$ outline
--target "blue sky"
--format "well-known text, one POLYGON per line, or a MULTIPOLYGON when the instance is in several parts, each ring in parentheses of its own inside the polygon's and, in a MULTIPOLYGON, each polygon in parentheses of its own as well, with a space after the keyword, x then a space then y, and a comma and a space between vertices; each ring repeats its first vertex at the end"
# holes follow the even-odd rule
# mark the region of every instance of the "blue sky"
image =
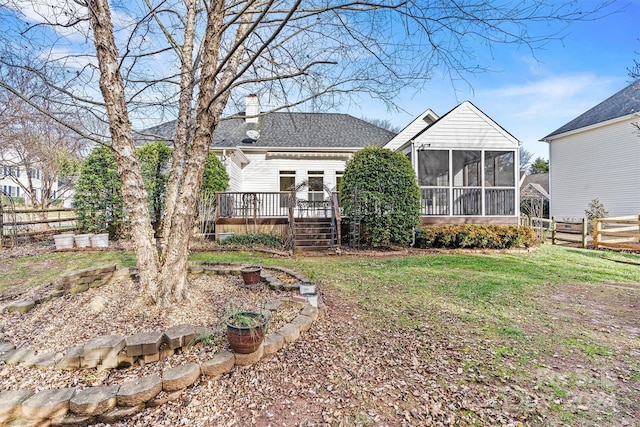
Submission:
MULTIPOLYGON (((535 51, 535 59, 527 48, 515 45, 495 46, 494 55, 484 64, 496 71, 466 77, 469 82, 454 82, 444 77, 435 77, 419 92, 407 91, 398 98, 398 104, 405 112, 390 112, 374 101, 366 101, 367 110, 352 105, 344 110, 357 117, 385 118, 402 128, 428 107, 441 116, 463 101, 469 100, 522 142, 527 150, 548 159, 548 145, 537 141, 629 84, 628 68, 632 67, 634 58, 640 62, 640 0, 620 0, 613 6, 621 11, 592 22, 574 22, 566 30, 563 40, 550 41, 544 49, 535 51)), ((581 5, 595 4, 593 0, 580 0, 581 5)))
MULTIPOLYGON (((474 52, 479 65, 491 68, 492 72, 464 76, 465 80, 453 81, 440 70, 434 70, 434 77, 420 90, 406 90, 396 99, 401 111, 389 112, 382 103, 372 99, 364 99, 338 110, 359 117, 386 119, 401 129, 429 107, 441 116, 465 100, 469 100, 522 142, 525 148, 537 156, 548 158, 548 145, 538 140, 615 93, 629 84, 628 68, 632 67, 634 59, 640 61, 640 0, 618 0, 603 13, 604 17, 595 21, 575 22, 563 29, 558 23, 537 23, 529 28, 531 34, 538 35, 561 31, 562 40, 551 40, 542 48, 532 53, 527 47, 515 45, 493 45, 491 52, 478 43, 474 52)), ((578 5, 587 9, 596 5, 604 0, 575 0, 578 5)), ((23 11, 32 20, 38 21, 38 15, 27 6, 23 11)), ((82 38, 72 38, 69 43, 88 42, 82 38)), ((25 4, 33 7, 41 3, 25 0, 25 4)), ((58 0, 49 0, 53 3, 75 4, 58 0)), ((123 23, 127 18, 115 14, 123 23)), ((67 52, 63 44, 61 55, 67 52)), ((0 23, 0 29, 8 23, 0 23)))

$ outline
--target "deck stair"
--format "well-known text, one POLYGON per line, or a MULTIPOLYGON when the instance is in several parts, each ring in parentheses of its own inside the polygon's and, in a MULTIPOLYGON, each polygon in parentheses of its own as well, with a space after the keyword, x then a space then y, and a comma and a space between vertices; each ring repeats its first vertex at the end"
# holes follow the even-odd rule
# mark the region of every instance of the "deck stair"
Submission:
POLYGON ((295 245, 297 251, 323 251, 335 247, 335 234, 332 225, 332 219, 321 217, 311 217, 307 218, 295 218, 295 245))

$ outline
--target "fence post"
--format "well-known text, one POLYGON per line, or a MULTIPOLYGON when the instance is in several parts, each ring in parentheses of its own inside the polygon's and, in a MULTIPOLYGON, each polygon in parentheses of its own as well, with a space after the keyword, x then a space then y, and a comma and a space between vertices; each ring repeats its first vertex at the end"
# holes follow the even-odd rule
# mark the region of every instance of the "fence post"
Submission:
POLYGON ((551 229, 552 240, 552 244, 555 245, 556 243, 556 221, 555 216, 552 216, 551 229))
POLYGON ((593 220, 593 245, 595 249, 598 249, 599 243, 600 238, 601 224, 600 220, 596 218, 596 219, 593 220))
POLYGON ((587 221, 586 217, 583 217, 582 222, 582 248, 585 249, 587 248, 587 234, 588 236, 587 229, 587 221))

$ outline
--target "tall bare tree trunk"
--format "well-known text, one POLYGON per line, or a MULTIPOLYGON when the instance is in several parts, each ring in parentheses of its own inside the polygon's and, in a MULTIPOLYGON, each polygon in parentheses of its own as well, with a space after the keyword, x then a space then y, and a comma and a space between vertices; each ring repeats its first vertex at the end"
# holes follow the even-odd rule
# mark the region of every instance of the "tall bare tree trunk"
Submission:
POLYGON ((187 267, 188 245, 197 212, 197 206, 206 157, 211 143, 213 133, 219 124, 219 120, 230 95, 231 82, 237 77, 237 73, 244 50, 242 41, 249 29, 249 25, 254 13, 248 9, 243 15, 237 30, 235 42, 236 48, 227 60, 221 74, 219 69, 218 61, 223 30, 224 0, 216 0, 210 7, 204 41, 200 88, 196 113, 196 126, 193 139, 189 149, 189 155, 186 160, 181 188, 175 203, 170 233, 165 236, 167 251, 164 255, 162 268, 159 279, 160 293, 165 301, 182 299, 186 296, 187 282, 187 267))
POLYGON ((191 100, 193 99, 194 81, 194 68, 193 57, 197 4, 197 0, 185 0, 185 5, 187 9, 184 36, 184 42, 181 48, 174 44, 174 49, 178 49, 181 60, 181 70, 180 89, 179 108, 173 154, 171 172, 167 186, 166 195, 166 206, 164 219, 161 258, 164 262, 167 248, 167 237, 171 234, 173 227, 174 210, 178 196, 178 190, 182 187, 189 136, 189 127, 192 116, 191 100))
POLYGON ((147 194, 143 182, 132 136, 132 128, 128 114, 122 77, 119 69, 118 54, 113 33, 110 10, 107 0, 90 0, 88 4, 90 17, 93 29, 100 72, 100 88, 105 101, 113 147, 122 184, 125 206, 130 222, 134 242, 136 246, 137 262, 141 280, 142 296, 156 302, 159 265, 153 230, 147 205, 147 194))

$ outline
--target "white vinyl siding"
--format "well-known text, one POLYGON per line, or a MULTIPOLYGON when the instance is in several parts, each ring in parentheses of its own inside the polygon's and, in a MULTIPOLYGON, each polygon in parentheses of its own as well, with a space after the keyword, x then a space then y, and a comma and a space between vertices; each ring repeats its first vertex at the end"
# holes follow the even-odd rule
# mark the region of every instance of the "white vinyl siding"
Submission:
POLYGON ((430 148, 459 149, 497 149, 502 148, 509 149, 518 148, 518 141, 469 102, 465 102, 442 118, 414 140, 417 147, 427 143, 430 148))
POLYGON ((552 140, 550 144, 550 214, 558 219, 583 217, 590 201, 595 198, 599 199, 611 216, 640 215, 640 138, 638 131, 632 124, 638 121, 638 117, 599 127, 552 140))
MULTIPOLYGON (((275 192, 279 191, 280 185, 280 171, 296 171, 296 185, 308 179, 308 171, 323 171, 323 184, 329 188, 336 188, 336 171, 341 172, 345 170, 346 160, 324 159, 266 158, 266 152, 249 152, 245 151, 245 155, 249 158, 250 163, 244 166, 242 170, 242 178, 243 176, 242 188, 238 191, 253 192, 275 192)), ((306 197, 306 191, 299 193, 299 197, 306 197)))

